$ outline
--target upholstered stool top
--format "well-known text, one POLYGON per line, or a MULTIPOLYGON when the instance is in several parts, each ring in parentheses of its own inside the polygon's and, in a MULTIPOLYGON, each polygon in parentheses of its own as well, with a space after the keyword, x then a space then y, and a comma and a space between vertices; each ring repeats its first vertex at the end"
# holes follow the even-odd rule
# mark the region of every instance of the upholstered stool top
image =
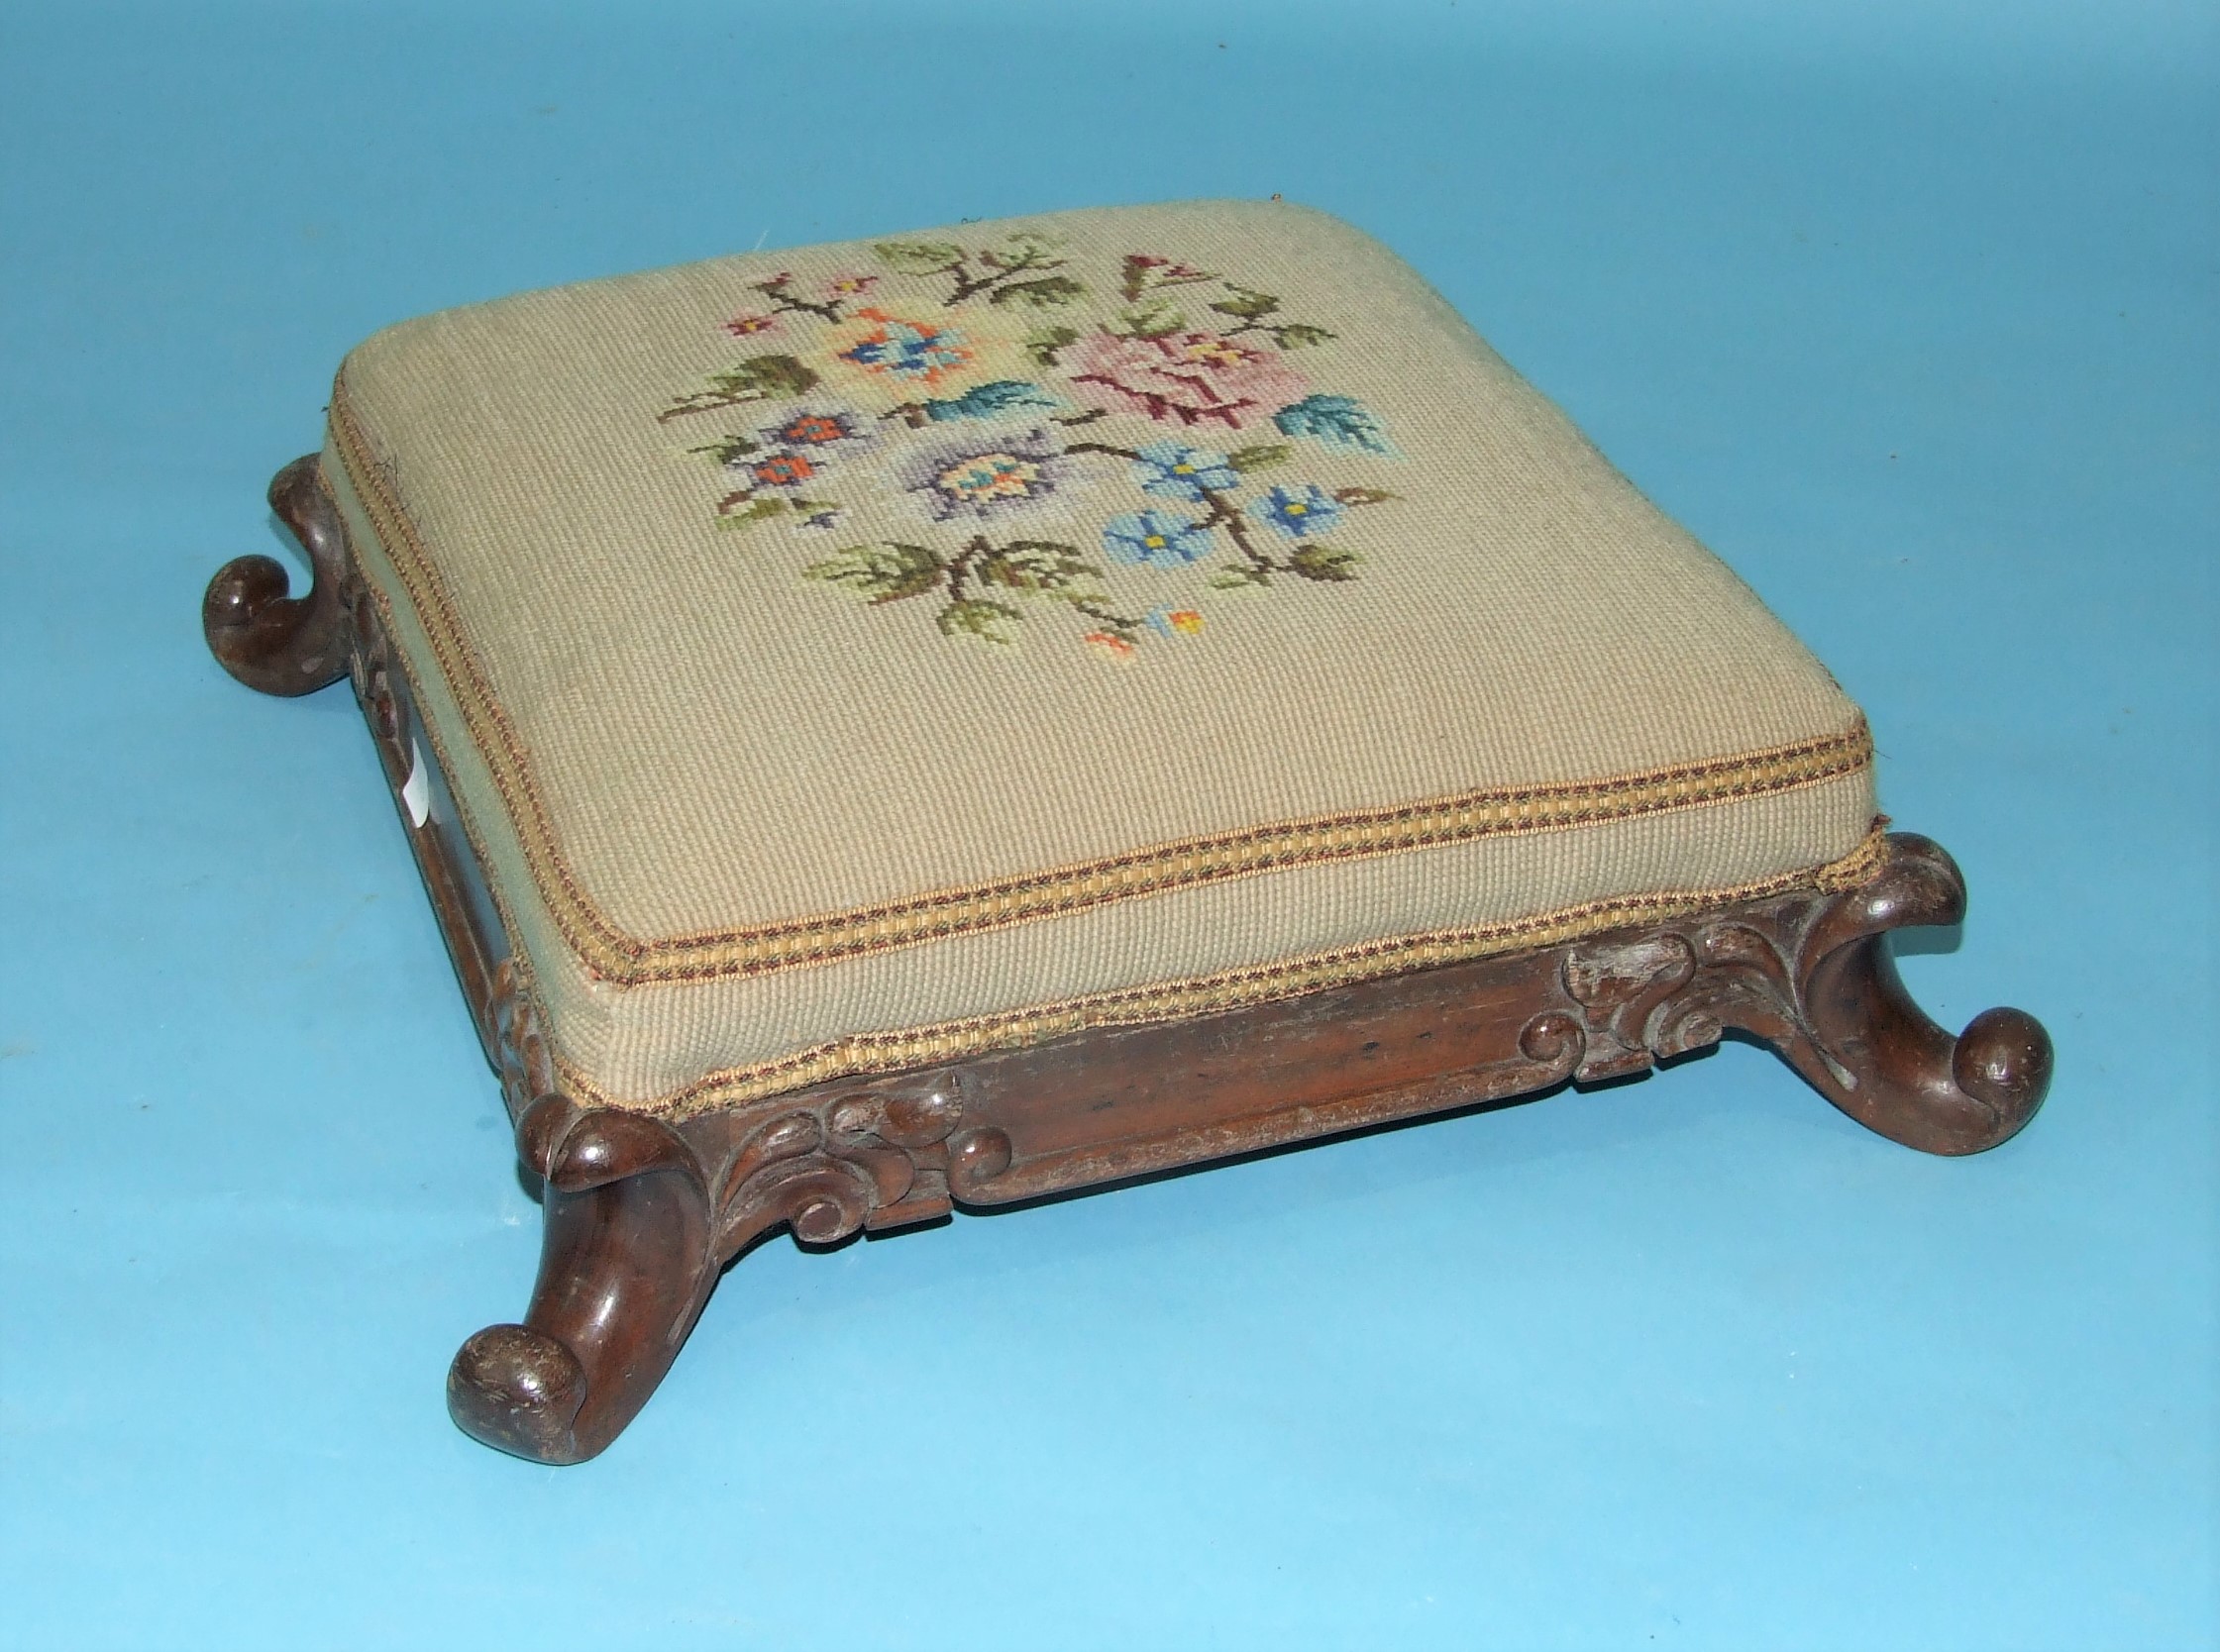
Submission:
POLYGON ((573 1092, 582 1100, 680 1111, 1113 1022, 1169 1017, 1549 940, 1798 884, 1854 882, 1872 864, 1870 745, 1856 709, 1745 586, 1639 494, 1394 255, 1340 222, 1289 204, 1225 201, 1055 215, 709 262, 513 297, 405 323, 361 346, 340 372, 323 469, 573 1092))

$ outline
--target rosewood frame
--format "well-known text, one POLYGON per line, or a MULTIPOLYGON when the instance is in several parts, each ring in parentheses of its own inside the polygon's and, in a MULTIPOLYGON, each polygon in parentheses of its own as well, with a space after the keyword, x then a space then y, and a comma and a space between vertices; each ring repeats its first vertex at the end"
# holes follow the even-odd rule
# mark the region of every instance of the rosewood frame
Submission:
POLYGON ((483 878, 434 760, 413 737, 418 717, 310 456, 277 473, 269 503, 306 549, 316 575, 306 596, 290 597, 283 567, 259 555, 230 562, 209 584, 202 614, 208 646, 236 678, 269 694, 304 694, 350 674, 396 797, 421 763, 430 811, 408 836, 489 1061, 499 1073, 521 1159, 545 1185, 543 1261, 523 1323, 492 1325, 465 1342, 447 1379, 453 1418, 479 1441, 542 1463, 578 1463, 601 1451, 642 1407, 675 1358, 726 1262, 781 1225, 812 1244, 1180 1167, 1484 1101, 1639 1073, 1739 1029, 1769 1044, 1835 1106, 1884 1136, 1933 1154, 1974 1154, 2013 1136, 2040 1106, 2052 1074, 2051 1042, 2039 1022, 2015 1008, 1987 1009, 1954 1040, 1906 995, 1884 937, 1895 928, 1957 922, 1966 906, 1959 871, 1929 839, 1898 833, 1873 879, 1845 893, 1799 892, 1584 939, 1161 1024, 1103 1029, 916 1071, 838 1081, 671 1122, 634 1111, 581 1107, 562 1093, 483 878))

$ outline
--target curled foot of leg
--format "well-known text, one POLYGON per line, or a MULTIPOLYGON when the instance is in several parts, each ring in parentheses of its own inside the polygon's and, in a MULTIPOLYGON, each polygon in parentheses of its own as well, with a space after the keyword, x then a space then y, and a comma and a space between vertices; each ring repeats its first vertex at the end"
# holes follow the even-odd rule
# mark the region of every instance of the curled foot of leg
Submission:
POLYGON ((579 1112, 559 1097, 546 1097, 527 1110, 519 1126, 519 1149, 545 1179, 545 1228, 540 1272, 524 1323, 494 1325, 472 1336, 457 1355, 448 1378, 449 1411, 459 1426, 485 1445, 551 1465, 581 1462, 600 1452, 641 1409, 674 1360, 714 1283, 707 1198, 698 1165, 682 1137, 650 1117, 611 1111, 579 1112))
POLYGON ((454 1420, 476 1439, 511 1454, 551 1464, 576 1463, 591 1453, 581 1449, 575 1426, 589 1392, 585 1370, 565 1345, 523 1324, 499 1324, 477 1332, 461 1347, 448 1376, 448 1404, 454 1420))
POLYGON ((1782 1022, 1751 1021, 1837 1107, 1885 1136, 1928 1152, 1957 1156, 1982 1151, 2009 1139, 2034 1115, 2047 1093, 2053 1070, 2052 1041, 2038 1020, 2017 1008, 1991 1008, 1974 1017, 1956 1039, 1931 1020, 1906 991, 1885 938, 1895 928, 1956 923, 1965 912, 1965 889, 1957 867, 1940 847, 1921 836, 1892 834, 1886 862, 1873 881, 1833 898, 1805 929, 1794 962, 1795 1016, 1782 1022))
POLYGON ((204 593, 202 615, 205 641, 218 661, 237 679, 267 694, 290 696, 311 693, 347 673, 346 626, 341 593, 345 557, 343 531, 317 479, 317 459, 311 455, 282 468, 269 486, 269 505, 298 538, 314 568, 314 580, 306 595, 291 597, 285 568, 267 556, 250 554, 220 568, 204 593))

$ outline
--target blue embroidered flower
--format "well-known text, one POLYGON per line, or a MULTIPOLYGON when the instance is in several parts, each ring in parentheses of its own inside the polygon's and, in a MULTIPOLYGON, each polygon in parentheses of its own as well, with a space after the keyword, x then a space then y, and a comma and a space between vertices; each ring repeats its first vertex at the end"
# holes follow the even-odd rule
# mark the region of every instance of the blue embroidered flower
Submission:
POLYGON ((1330 531, 1342 518, 1345 508, 1330 494, 1314 484, 1303 484, 1299 487, 1274 486, 1264 498, 1255 501, 1248 507, 1250 515, 1290 537, 1300 538, 1330 531))
POLYGON ((1202 501, 1205 489, 1230 489, 1239 486, 1240 474, 1223 455, 1168 440, 1150 444, 1137 450, 1142 490, 1149 494, 1189 501, 1202 501))
POLYGON ((1212 552, 1212 536, 1208 528, 1187 519, 1151 510, 1114 516, 1104 528, 1104 550, 1111 561, 1123 564, 1166 567, 1198 562, 1212 552))

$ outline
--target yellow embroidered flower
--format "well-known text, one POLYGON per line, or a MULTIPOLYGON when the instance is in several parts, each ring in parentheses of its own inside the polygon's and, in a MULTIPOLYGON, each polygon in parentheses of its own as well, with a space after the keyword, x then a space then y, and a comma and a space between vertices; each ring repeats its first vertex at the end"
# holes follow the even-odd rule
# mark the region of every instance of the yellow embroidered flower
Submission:
POLYGON ((1041 464, 1010 454, 990 454, 962 459, 933 475, 932 484, 937 490, 961 500, 984 505, 1006 499, 1030 497, 1039 488, 1043 473, 1041 464))
POLYGON ((1024 356, 1025 323, 984 308, 969 308, 958 314, 921 311, 913 315, 869 306, 826 333, 817 355, 826 375, 882 413, 996 381, 1022 378, 1030 367, 1024 356))

